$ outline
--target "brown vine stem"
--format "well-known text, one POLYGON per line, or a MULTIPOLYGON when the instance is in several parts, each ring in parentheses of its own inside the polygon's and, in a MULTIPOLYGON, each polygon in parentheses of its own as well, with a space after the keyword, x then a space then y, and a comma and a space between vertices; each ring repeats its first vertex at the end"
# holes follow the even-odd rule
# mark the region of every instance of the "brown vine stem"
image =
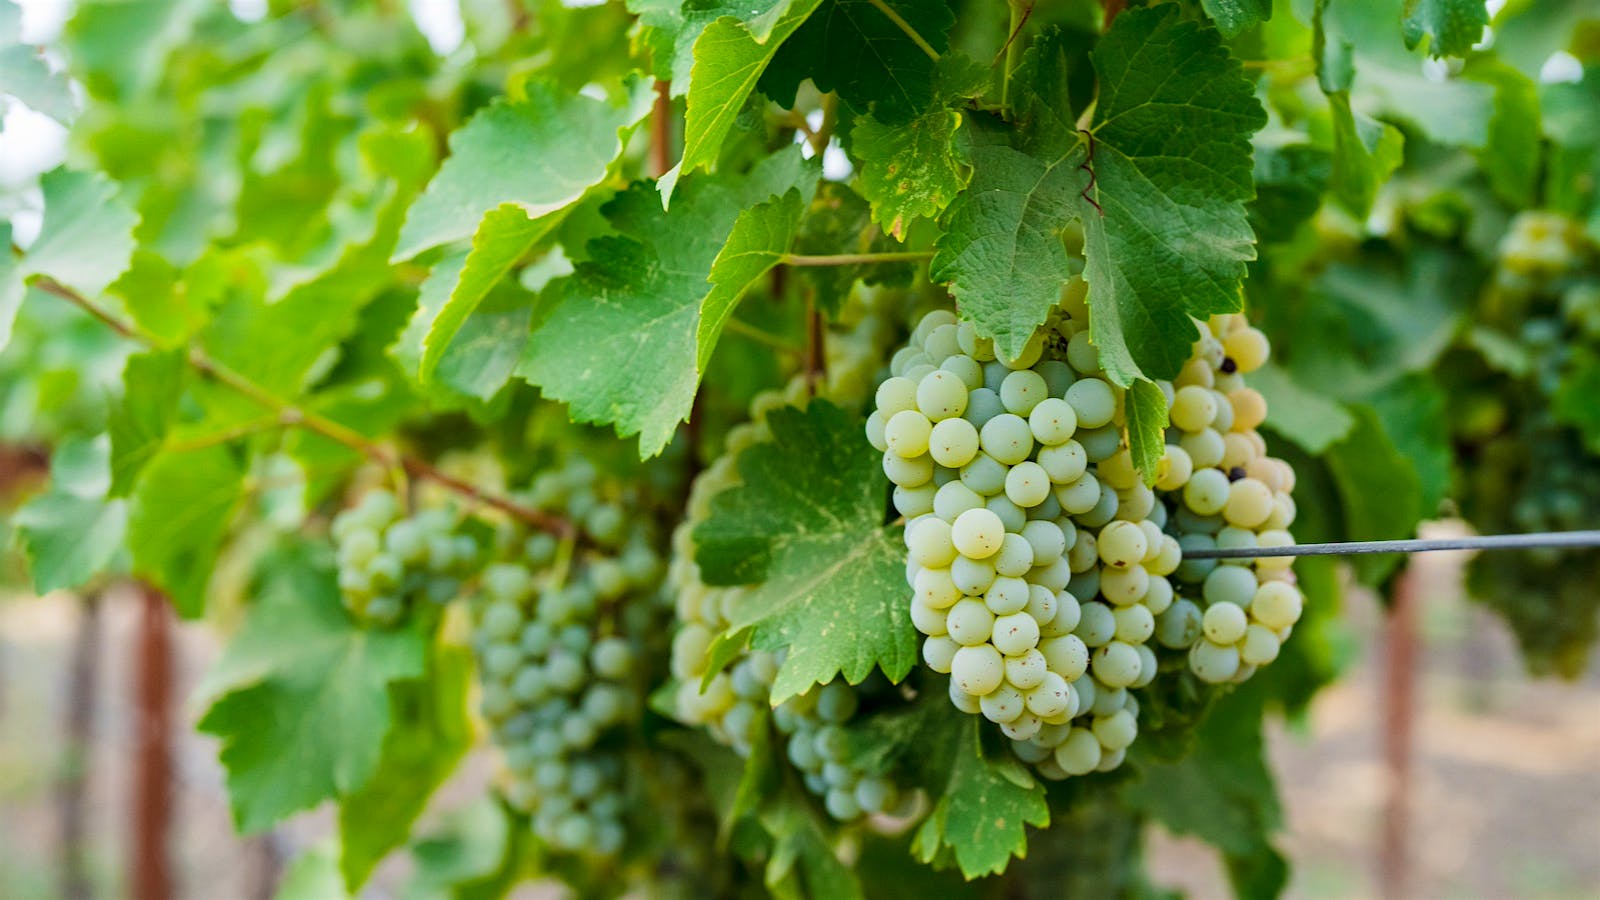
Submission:
POLYGON ((670 94, 670 84, 668 80, 658 79, 655 83, 655 98, 652 112, 650 154, 651 166, 654 176, 661 177, 671 168, 671 126, 672 104, 670 94))
POLYGON ((818 383, 827 376, 824 320, 814 301, 810 291, 807 291, 806 306, 807 337, 806 368, 807 389, 812 396, 816 395, 818 383))
MULTIPOLYGON (((348 426, 293 405, 215 360, 197 348, 192 348, 186 356, 190 366, 204 376, 229 388, 275 414, 281 424, 305 429, 357 451, 375 463, 413 477, 434 482, 476 504, 496 509, 535 529, 566 537, 576 534, 572 524, 565 519, 525 506, 505 497, 490 493, 441 471, 425 461, 402 454, 361 434, 348 426)), ((38 288, 77 306, 121 336, 150 348, 158 347, 154 341, 73 290, 48 277, 35 282, 38 288)))
POLYGON ((778 260, 782 264, 799 267, 824 267, 879 263, 924 261, 933 258, 933 252, 908 251, 904 252, 892 252, 822 255, 785 254, 778 260))

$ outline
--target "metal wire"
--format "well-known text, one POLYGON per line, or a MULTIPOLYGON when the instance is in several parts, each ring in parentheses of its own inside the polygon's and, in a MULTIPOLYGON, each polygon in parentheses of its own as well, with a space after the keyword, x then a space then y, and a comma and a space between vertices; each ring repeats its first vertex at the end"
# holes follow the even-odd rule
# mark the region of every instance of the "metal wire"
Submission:
POLYGON ((1196 560, 1327 555, 1362 555, 1384 553, 1409 553, 1448 550, 1484 550, 1600 547, 1600 530, 1575 531, 1463 537, 1457 538, 1318 543, 1264 548, 1184 548, 1183 558, 1196 560))

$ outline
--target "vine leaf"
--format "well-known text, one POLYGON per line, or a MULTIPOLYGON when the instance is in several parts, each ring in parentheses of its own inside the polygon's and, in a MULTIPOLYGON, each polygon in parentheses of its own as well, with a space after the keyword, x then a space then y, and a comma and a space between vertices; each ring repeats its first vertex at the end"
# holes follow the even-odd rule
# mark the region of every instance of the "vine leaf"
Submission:
POLYGON ((697 384, 729 313, 745 289, 783 254, 818 178, 818 167, 792 150, 770 156, 744 177, 706 176, 686 181, 669 215, 648 183, 638 183, 609 202, 603 210, 618 233, 591 240, 573 276, 550 288, 554 303, 529 342, 517 373, 541 388, 548 397, 567 402, 575 420, 613 424, 619 436, 639 435, 641 457, 658 454, 690 411, 697 384))
POLYGON ((561 213, 604 178, 609 167, 623 149, 624 132, 644 114, 637 103, 621 107, 537 80, 527 85, 525 98, 497 101, 481 111, 448 138, 451 153, 408 212, 393 253, 394 261, 410 258, 427 249, 472 237, 486 214, 505 204, 516 204, 528 219, 541 223, 547 231, 559 221, 561 213))
POLYGON ((1333 126, 1334 154, 1330 183, 1336 200, 1352 215, 1364 218, 1370 210, 1379 189, 1400 165, 1404 155, 1404 134, 1393 126, 1354 112, 1351 107, 1348 93, 1340 91, 1327 94, 1333 126))
POLYGON ((1092 128, 1095 189, 1073 199, 1084 225, 1093 335, 1107 373, 1125 387, 1138 377, 1174 377, 1189 354, 1196 330, 1189 318, 1239 310, 1246 262, 1255 258, 1254 237, 1244 206, 1254 196, 1250 136, 1267 122, 1252 85, 1213 30, 1182 20, 1174 7, 1160 6, 1121 14, 1091 55, 1101 85, 1092 128), (1092 212, 1090 194, 1104 214, 1092 212))
POLYGON ((1165 433, 1168 423, 1168 411, 1165 393, 1155 384, 1147 380, 1139 380, 1129 388, 1124 398, 1127 429, 1134 464, 1148 486, 1154 484, 1158 464, 1165 452, 1165 433))
MULTIPOLYGON (((1346 439, 1331 446, 1323 456, 1339 494, 1343 525, 1340 533, 1353 541, 1401 539, 1412 536, 1425 511, 1422 507, 1423 489, 1419 475, 1412 463, 1397 447, 1374 411, 1365 405, 1352 408, 1356 424, 1346 439)), ((1375 584, 1394 569, 1399 560, 1392 557, 1374 556, 1356 560, 1354 564, 1364 583, 1375 584)))
POLYGON ((858 424, 838 407, 817 400, 805 410, 781 408, 768 415, 773 441, 756 445, 738 457, 742 485, 717 495, 710 516, 695 529, 696 558, 707 584, 752 584, 740 606, 731 613, 733 628, 749 627, 751 644, 760 649, 788 651, 771 692, 774 705, 842 673, 851 684, 860 683, 878 666, 894 682, 903 678, 917 659, 917 639, 910 624, 903 551, 897 533, 882 526, 886 482, 877 453, 860 438, 858 424))
POLYGON ((1306 388, 1296 381, 1291 374, 1278 366, 1269 364, 1250 375, 1250 386, 1262 394, 1270 411, 1266 427, 1289 440, 1306 452, 1314 455, 1323 453, 1329 446, 1344 439, 1355 425, 1354 417, 1338 403, 1315 391, 1306 388))
POLYGON ((75 115, 76 107, 67 78, 64 74, 53 73, 38 47, 9 40, 0 41, 0 84, 5 85, 4 92, 20 100, 31 109, 64 124, 70 124, 75 115))
POLYGON ((1484 30, 1489 25, 1489 15, 1484 0, 1406 0, 1402 29, 1406 46, 1415 49, 1426 38, 1428 42, 1427 52, 1433 57, 1464 56, 1483 38, 1484 30))
POLYGON ((821 0, 781 0, 747 23, 731 16, 721 18, 707 26, 694 43, 694 58, 685 118, 683 155, 679 165, 661 178, 658 184, 663 204, 671 198, 680 178, 699 169, 713 166, 734 122, 777 50, 819 6, 821 0))
MULTIPOLYGON (((781 48, 761 78, 760 89, 783 106, 792 107, 799 85, 809 77, 820 92, 834 92, 853 109, 870 110, 878 120, 895 125, 906 123, 934 99, 936 62, 872 0, 825 0, 781 48)), ((941 54, 949 49, 948 34, 956 19, 946 3, 921 0, 880 0, 915 30, 933 49, 941 54)))
MULTIPOLYGON (((47 276, 89 298, 98 297, 129 265, 135 246, 133 231, 140 218, 119 200, 117 186, 102 175, 57 168, 40 178, 45 210, 39 234, 16 265, 15 272, 26 282, 47 276)), ((0 334, 10 331, 8 319, 0 334)))
POLYGON ((1251 27, 1270 19, 1272 12, 1272 0, 1202 0, 1203 7, 1224 37, 1231 39, 1251 27))
POLYGON ((208 581, 244 486, 244 468, 225 445, 185 451, 164 450, 148 462, 131 497, 128 538, 135 573, 166 589, 178 614, 192 618, 203 613, 208 581))
POLYGON ((182 351, 154 351, 129 356, 123 371, 123 398, 112 407, 107 423, 111 446, 110 464, 111 480, 109 494, 113 496, 127 496, 142 470, 163 446, 176 414, 187 368, 187 361, 182 351))
POLYGON ((351 892, 356 891, 388 852, 403 844, 434 791, 448 778, 473 742, 472 726, 468 716, 468 692, 473 671, 471 654, 461 647, 441 647, 431 656, 427 675, 419 681, 398 683, 390 689, 396 720, 385 738, 377 767, 365 786, 341 800, 339 811, 340 851, 339 867, 351 892))
POLYGON ((852 151, 861 162, 860 185, 863 196, 870 202, 873 220, 894 236, 903 240, 908 226, 920 218, 936 218, 965 186, 970 175, 954 145, 963 117, 951 108, 939 105, 905 124, 889 126, 866 114, 856 119, 852 132, 852 151))
MULTIPOLYGON (((1196 334, 1192 318, 1239 309, 1246 262, 1256 254, 1244 203, 1253 196, 1250 135, 1266 122, 1252 87, 1213 29, 1181 20, 1171 6, 1123 12, 1091 54, 1101 88, 1089 134, 1070 135, 1046 121, 1013 146, 1003 131, 974 140, 972 183, 950 209, 947 230, 933 263, 934 278, 948 280, 963 309, 1006 353, 1017 354, 1057 302, 1061 285, 1072 272, 1060 233, 1074 217, 1083 224, 1094 339, 1109 377, 1125 388, 1141 378, 1172 377, 1187 357, 1196 334)), ((1028 107, 1064 107, 1069 103, 1053 66, 1040 66, 1041 83, 1016 85, 1028 107)), ((1047 42, 1066 40, 1059 31, 1049 31, 1031 53, 1054 55, 1047 42)))
POLYGON ((1043 788, 1009 752, 993 758, 984 752, 982 737, 983 719, 954 710, 940 690, 925 692, 908 711, 873 716, 856 731, 857 751, 877 765, 898 756, 930 796, 937 798, 933 809, 913 836, 911 852, 925 864, 953 855, 962 874, 969 879, 1004 872, 1012 858, 1025 855, 1027 846, 1026 826, 1045 827, 1051 819, 1043 788))
POLYGON ((49 488, 17 511, 15 522, 29 563, 34 589, 41 594, 58 589, 77 588, 111 565, 126 535, 127 513, 125 501, 108 498, 110 445, 105 438, 66 440, 51 455, 51 478, 49 488))
POLYGON ((383 756, 385 739, 394 719, 390 690, 396 683, 421 678, 426 670, 427 640, 417 631, 361 629, 344 611, 329 561, 304 545, 278 551, 262 562, 252 611, 218 663, 206 675, 198 693, 209 706, 197 727, 220 738, 235 823, 242 832, 260 831, 290 814, 335 796, 353 794, 371 782, 383 756))

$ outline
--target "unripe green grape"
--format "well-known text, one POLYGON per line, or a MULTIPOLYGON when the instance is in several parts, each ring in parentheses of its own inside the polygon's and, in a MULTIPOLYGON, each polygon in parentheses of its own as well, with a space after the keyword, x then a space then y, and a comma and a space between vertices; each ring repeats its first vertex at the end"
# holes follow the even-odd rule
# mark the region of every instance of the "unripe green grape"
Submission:
POLYGON ((1025 712, 1025 701, 1021 692, 1012 686, 1002 683, 993 690, 980 696, 980 709, 985 718, 998 724, 1004 724, 1015 720, 1025 712))
POLYGON ((1109 423, 1115 414, 1116 404, 1116 397, 1109 384, 1099 378, 1087 377, 1074 383, 1067 391, 1064 398, 1076 412, 1078 427, 1088 429, 1097 429, 1109 423))
POLYGON ((906 487, 917 487, 930 481, 933 476, 934 464, 930 457, 925 455, 910 459, 889 452, 883 456, 883 470, 887 478, 894 484, 906 487))
POLYGON ((1237 648, 1231 645, 1222 646, 1201 638, 1189 650, 1189 664, 1191 671, 1202 680, 1211 683, 1222 683, 1230 680, 1238 673, 1240 666, 1240 658, 1237 648))
POLYGON ((909 379, 896 376, 885 380, 877 389, 875 400, 877 410, 884 418, 885 422, 898 412, 917 408, 917 399, 918 385, 909 379))
POLYGON ((1001 653, 986 642, 963 647, 953 657, 951 673, 953 683, 968 695, 980 697, 993 691, 1000 686, 1004 675, 1004 666, 1001 653))
POLYGON ((932 424, 925 414, 915 410, 904 410, 891 417, 886 424, 884 433, 889 452, 898 456, 909 459, 921 456, 928 451, 932 424))
POLYGON ((1220 565, 1207 576, 1203 584, 1202 595, 1209 607, 1221 603, 1228 603, 1246 610, 1250 607, 1259 584, 1254 574, 1247 567, 1232 565, 1220 565))
POLYGON ((1031 586, 1022 578, 1011 576, 999 575, 993 581, 983 596, 983 605, 996 615, 1009 615, 1024 610, 1031 598, 1031 586))
POLYGON ((996 391, 988 387, 980 387, 971 391, 969 395, 968 407, 963 415, 964 419, 970 422, 977 430, 993 418, 1007 412, 1003 402, 996 391))
MULTIPOLYGON (((949 567, 956 557, 958 547, 953 543, 954 533, 953 526, 936 517, 924 517, 908 527, 906 538, 911 557, 917 564, 930 568, 949 567)), ((962 514, 966 516, 980 511, 974 510, 962 514)))
POLYGON ((1061 556, 1066 550, 1066 539, 1061 527, 1050 521, 1028 521, 1021 530, 1021 537, 1029 544, 1035 564, 1044 564, 1061 556))
POLYGON ((1230 485, 1225 474, 1218 470, 1209 468, 1195 472, 1183 490, 1183 501, 1189 509, 1200 515, 1207 516, 1214 515, 1222 511, 1226 504, 1230 494, 1230 485))
POLYGON ((1008 412, 994 417, 985 423, 980 430, 980 445, 984 453, 1003 465, 1011 466, 1023 462, 1032 452, 1034 441, 1031 429, 1026 420, 1017 415, 1008 412))
POLYGON ((1125 569, 1142 561, 1149 549, 1148 540, 1143 530, 1136 524, 1124 521, 1115 521, 1106 525, 1099 534, 1097 540, 1097 547, 1100 558, 1106 565, 1120 569, 1125 569))
MULTIPOLYGON (((1047 587, 1036 584, 1029 584, 1029 597, 1025 612, 1037 622, 1042 627, 1048 623, 1053 623, 1059 606, 1056 594, 1047 587)), ((1067 633, 1071 626, 1061 633, 1067 633)))
POLYGON ((948 633, 948 615, 945 610, 932 608, 923 601, 921 597, 915 597, 911 605, 911 619, 914 626, 920 633, 929 636, 940 636, 948 633))
POLYGON ((999 517, 1003 526, 1007 532, 1019 532, 1028 520, 1025 511, 1003 494, 998 494, 987 499, 984 507, 999 517))
POLYGON ((1232 602, 1221 601, 1212 603, 1203 614, 1202 627, 1207 640, 1220 645, 1229 645, 1237 643, 1244 638, 1248 624, 1248 618, 1242 607, 1232 602))
POLYGON ((917 409, 930 420, 935 422, 961 415, 966 408, 968 400, 968 388, 958 376, 944 371, 934 371, 921 378, 917 385, 916 393, 917 409))
POLYGON ((1093 771, 1100 762, 1102 750, 1100 743, 1089 729, 1074 728, 1070 735, 1055 751, 1055 762, 1070 775, 1082 775, 1093 771))
POLYGON ((1005 663, 1005 678, 1008 683, 1019 689, 1026 691, 1041 684, 1048 670, 1048 662, 1042 653, 1036 648, 1031 648, 1022 653, 1006 657, 1005 663))
POLYGON ((1135 649, 1130 644, 1117 640, 1113 640, 1096 650, 1092 658, 1091 667, 1095 677, 1103 683, 1112 687, 1124 687, 1138 680, 1141 669, 1141 660, 1135 649))
POLYGON ((1131 644, 1142 644, 1153 635, 1155 625, 1154 616, 1147 607, 1138 603, 1113 610, 1113 615, 1116 625, 1115 636, 1117 640, 1131 644))
POLYGON ((1241 528, 1256 528, 1264 523, 1273 510, 1274 495, 1270 488, 1256 479, 1244 478, 1231 484, 1227 501, 1223 509, 1223 515, 1229 523, 1241 528))
POLYGON ((1239 647, 1241 662, 1251 666, 1265 665, 1275 660, 1279 654, 1281 641, 1273 631, 1260 624, 1250 624, 1247 629, 1243 640, 1239 647))
POLYGON ((950 418, 941 421, 932 427, 925 443, 933 460, 940 465, 955 469, 963 468, 976 457, 980 446, 980 436, 977 427, 966 418, 950 418))
POLYGON ((973 646, 983 644, 988 641, 992 633, 995 620, 995 615, 985 603, 971 598, 959 601, 949 609, 944 624, 950 637, 964 646, 973 646))
POLYGON ((865 423, 865 433, 869 443, 880 453, 888 451, 888 444, 886 434, 888 416, 880 409, 872 412, 868 417, 865 423))
POLYGON ((1088 459, 1083 447, 1076 441, 1070 439, 1058 445, 1041 447, 1037 462, 1046 472, 1054 485, 1069 485, 1081 478, 1087 470, 1088 459))
POLYGON ((984 497, 1000 493, 1004 488, 1008 467, 984 452, 980 452, 960 472, 960 481, 970 489, 984 497))
POLYGON ((1043 502, 1051 493, 1052 483, 1048 474, 1037 462, 1024 461, 1014 465, 1006 476, 1006 497, 1020 507, 1034 507, 1043 502))
MULTIPOLYGON (((1005 528, 999 516, 987 509, 971 509, 960 514, 953 525, 946 526, 955 550, 972 559, 985 559, 997 553, 1001 546, 1005 533, 1005 528)), ((943 523, 936 519, 927 521, 943 523)), ((923 563, 927 565, 937 565, 937 563, 923 563)))
POLYGON ((1040 639, 1039 626, 1036 620, 1025 612, 1019 612, 995 618, 992 627, 992 641, 996 649, 1006 656, 1018 655, 1036 647, 1040 639))
POLYGON ((1226 446, 1221 435, 1215 429, 1206 428, 1199 431, 1184 434, 1180 439, 1179 445, 1188 455, 1197 472, 1219 465, 1225 454, 1226 446))
POLYGON ((1099 716, 1094 719, 1091 726, 1092 733, 1104 749, 1113 751, 1125 749, 1132 744, 1138 733, 1137 721, 1131 713, 1124 708, 1107 716, 1099 716))
POLYGON ((1043 377, 1033 371, 1024 369, 1009 373, 1003 381, 999 393, 1001 399, 1008 412, 1021 416, 1028 416, 1037 405, 1048 396, 1048 389, 1043 377))
POLYGON ((1255 592, 1250 607, 1250 616, 1273 631, 1292 626, 1297 623, 1302 613, 1303 599, 1299 590, 1292 585, 1283 582, 1269 581, 1260 585, 1255 592))
POLYGON ((1082 604, 1080 621, 1073 633, 1081 639, 1088 647, 1095 648, 1103 646, 1111 641, 1115 634, 1115 620, 1110 608, 1103 603, 1090 602, 1082 604))
POLYGON ((1098 463, 1109 458, 1121 449, 1122 430, 1112 423, 1098 428, 1085 428, 1080 418, 1080 428, 1074 438, 1083 446, 1089 462, 1098 463))
POLYGON ((941 674, 949 674, 955 654, 963 646, 946 635, 926 638, 923 645, 923 660, 932 670, 941 674))
POLYGON ((981 713, 981 707, 979 697, 968 693, 957 683, 952 663, 952 678, 949 686, 948 695, 953 705, 959 710, 968 714, 976 715, 981 713))
POLYGON ((934 511, 934 503, 938 488, 931 483, 911 488, 896 486, 893 491, 893 501, 896 509, 901 515, 912 518, 934 511))
POLYGON ((991 558, 994 562, 997 573, 1003 576, 1018 578, 1027 575, 1034 565, 1035 558, 1033 548, 1022 534, 1008 531, 1003 538, 1000 551, 991 558))
POLYGON ((952 580, 962 593, 969 596, 983 596, 990 588, 998 576, 992 559, 975 560, 965 556, 957 556, 949 567, 952 580))
POLYGON ((1056 671, 1047 671, 1042 677, 1038 685, 1025 693, 1025 700, 1028 711, 1043 718, 1049 718, 1063 714, 1070 715, 1076 710, 1077 696, 1064 677, 1056 671))
POLYGON ((1135 565, 1127 569, 1117 569, 1107 568, 1100 571, 1100 594, 1116 606, 1125 606, 1136 603, 1144 597, 1149 587, 1150 577, 1147 571, 1140 565, 1135 565))
POLYGON ((969 391, 974 390, 983 386, 983 376, 982 365, 972 357, 958 353, 946 357, 940 365, 940 368, 958 377, 969 391))
POLYGON ((514 602, 498 601, 485 608, 480 626, 481 632, 493 639, 509 638, 519 633, 523 620, 522 612, 514 602))

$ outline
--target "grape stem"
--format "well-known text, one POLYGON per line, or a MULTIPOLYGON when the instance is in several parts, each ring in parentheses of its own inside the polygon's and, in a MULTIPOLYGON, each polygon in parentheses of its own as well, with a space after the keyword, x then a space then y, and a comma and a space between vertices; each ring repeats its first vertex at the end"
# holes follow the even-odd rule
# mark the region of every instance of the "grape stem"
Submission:
POLYGON ((652 114, 650 152, 651 169, 654 175, 659 178, 671 168, 672 101, 670 95, 670 81, 659 79, 654 84, 655 96, 652 114))
MULTIPOLYGON (((574 536, 577 531, 568 520, 525 506, 505 497, 490 493, 437 469, 426 461, 405 455, 371 440, 348 426, 291 404, 210 357, 198 348, 190 348, 186 358, 191 367, 204 376, 235 391, 273 413, 282 425, 306 429, 355 450, 381 466, 403 472, 412 477, 433 482, 479 505, 494 508, 535 529, 566 538, 574 536)), ((156 342, 75 291, 50 278, 40 278, 33 286, 75 305, 119 335, 151 349, 160 349, 156 342)))

